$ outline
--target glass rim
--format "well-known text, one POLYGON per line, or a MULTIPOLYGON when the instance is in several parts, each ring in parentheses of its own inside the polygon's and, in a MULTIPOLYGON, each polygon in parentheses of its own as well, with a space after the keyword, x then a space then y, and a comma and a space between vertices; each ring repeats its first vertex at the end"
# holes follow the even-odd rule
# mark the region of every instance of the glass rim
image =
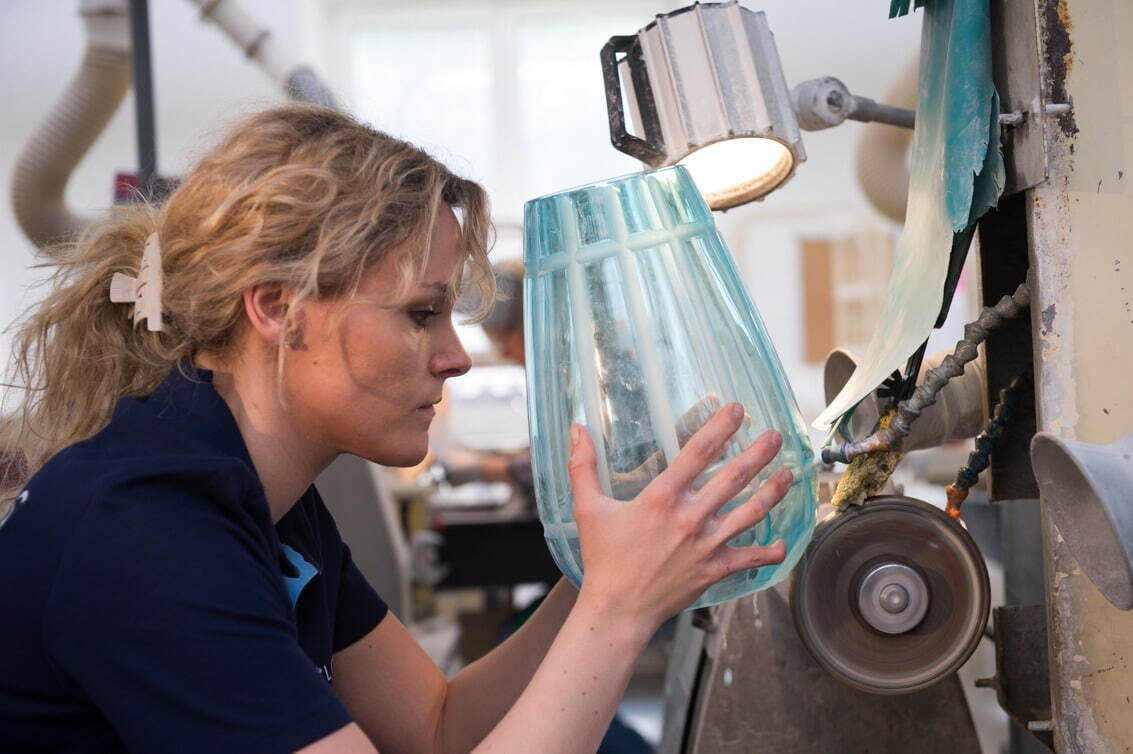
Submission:
POLYGON ((524 201, 525 208, 533 204, 542 202, 562 196, 629 180, 669 172, 683 174, 694 187, 696 186, 687 167, 681 164, 674 164, 661 167, 642 170, 598 180, 545 194, 524 201))

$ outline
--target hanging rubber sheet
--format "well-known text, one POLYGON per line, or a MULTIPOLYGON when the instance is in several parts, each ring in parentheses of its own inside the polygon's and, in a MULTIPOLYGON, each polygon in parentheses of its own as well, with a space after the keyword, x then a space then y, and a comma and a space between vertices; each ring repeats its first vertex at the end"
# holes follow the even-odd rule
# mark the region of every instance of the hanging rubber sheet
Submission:
MULTIPOLYGON (((905 224, 898 244, 897 259, 889 285, 886 308, 862 361, 842 390, 814 422, 815 428, 833 428, 905 361, 927 338, 940 312, 953 235, 969 227, 996 202, 1004 184, 1004 166, 999 144, 999 101, 993 84, 988 0, 917 0, 916 7, 924 8, 915 128, 910 161, 910 177, 905 224)), ((911 0, 892 0, 890 18, 908 14, 911 0)))

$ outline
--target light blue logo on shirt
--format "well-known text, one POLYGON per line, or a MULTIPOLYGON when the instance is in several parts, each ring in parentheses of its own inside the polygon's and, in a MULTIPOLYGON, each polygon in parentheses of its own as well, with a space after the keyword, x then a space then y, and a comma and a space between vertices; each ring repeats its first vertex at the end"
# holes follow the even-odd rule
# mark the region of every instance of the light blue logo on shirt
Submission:
POLYGON ((288 544, 281 543, 282 550, 290 563, 297 571, 298 576, 291 576, 283 575, 284 583, 294 608, 302 591, 319 571, 297 551, 288 544))

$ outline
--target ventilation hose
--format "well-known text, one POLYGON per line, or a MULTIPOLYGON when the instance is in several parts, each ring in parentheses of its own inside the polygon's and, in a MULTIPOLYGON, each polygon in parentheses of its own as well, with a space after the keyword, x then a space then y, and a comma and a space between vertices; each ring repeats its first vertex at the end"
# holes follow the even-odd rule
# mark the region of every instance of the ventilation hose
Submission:
POLYGON ((126 14, 104 10, 83 14, 87 27, 87 46, 78 71, 63 95, 23 148, 16 163, 11 186, 11 194, 14 213, 23 232, 38 247, 73 239, 90 221, 66 205, 65 188, 73 171, 105 128, 122 102, 132 83, 132 64, 129 41, 129 23, 126 14))

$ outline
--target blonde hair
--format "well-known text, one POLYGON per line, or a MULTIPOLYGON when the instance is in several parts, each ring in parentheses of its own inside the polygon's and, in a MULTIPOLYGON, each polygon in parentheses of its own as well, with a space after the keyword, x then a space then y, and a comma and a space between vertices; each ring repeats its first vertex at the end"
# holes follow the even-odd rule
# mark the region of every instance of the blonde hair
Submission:
POLYGON ((242 291, 254 285, 279 282, 295 291, 289 319, 306 299, 347 298, 354 293, 366 268, 389 258, 400 275, 392 307, 417 286, 427 260, 431 232, 439 209, 446 205, 459 208, 464 265, 458 265, 449 289, 455 296, 463 277, 484 290, 481 300, 490 306, 495 290, 487 255, 491 229, 486 194, 478 184, 457 176, 420 149, 329 109, 289 104, 245 118, 198 165, 159 209, 143 205, 115 209, 107 219, 87 229, 75 243, 55 251, 52 293, 17 327, 13 355, 14 387, 24 390, 15 441, 26 462, 26 478, 62 448, 90 437, 106 425, 119 398, 151 394, 176 364, 199 353, 226 354, 245 324, 242 291), (126 306, 109 302, 109 282, 116 271, 136 276, 146 238, 155 231, 159 237, 164 278, 164 331, 151 333, 142 322, 135 326, 126 306))

